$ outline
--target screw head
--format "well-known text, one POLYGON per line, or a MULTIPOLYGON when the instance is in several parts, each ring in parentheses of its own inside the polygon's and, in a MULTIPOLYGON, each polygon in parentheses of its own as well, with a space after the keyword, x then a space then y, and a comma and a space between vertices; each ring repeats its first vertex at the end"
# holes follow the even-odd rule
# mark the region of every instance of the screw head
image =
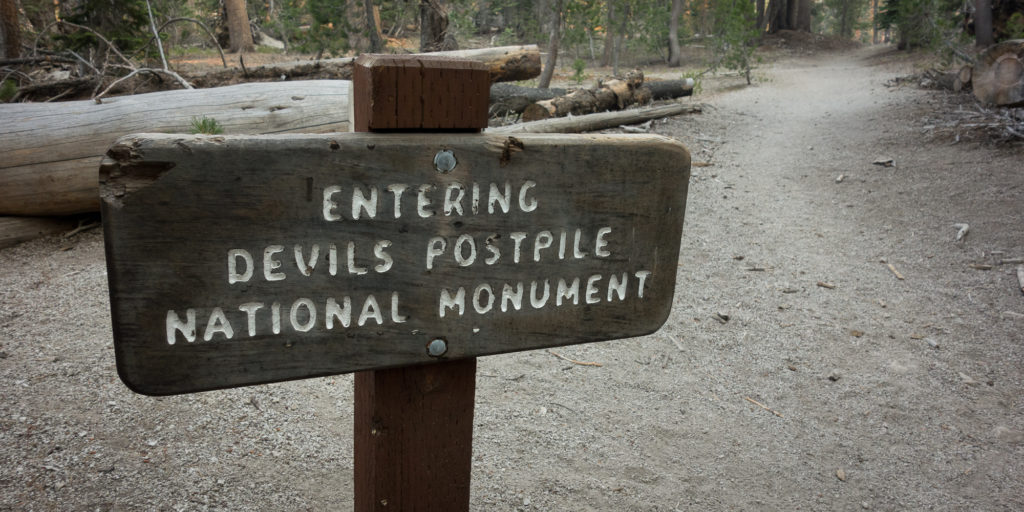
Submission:
POLYGON ((447 345, 445 340, 441 338, 435 338, 428 344, 427 349, 427 353, 432 357, 440 357, 444 355, 447 351, 447 345))
POLYGON ((433 162, 437 171, 441 173, 447 173, 453 170, 457 166, 457 161, 452 151, 447 149, 438 151, 434 158, 433 162))

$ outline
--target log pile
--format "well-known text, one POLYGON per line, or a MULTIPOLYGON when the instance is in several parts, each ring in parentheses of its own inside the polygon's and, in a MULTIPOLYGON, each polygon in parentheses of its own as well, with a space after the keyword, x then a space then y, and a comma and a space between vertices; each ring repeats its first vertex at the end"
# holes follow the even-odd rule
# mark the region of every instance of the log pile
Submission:
POLYGON ((693 84, 692 80, 682 80, 644 83, 643 73, 639 71, 632 71, 623 78, 618 78, 600 82, 593 89, 579 89, 563 96, 538 101, 526 107, 521 118, 527 122, 571 115, 580 115, 611 110, 620 110, 631 105, 648 103, 653 100, 672 98, 692 94, 693 84))
POLYGON ((971 83, 976 98, 983 103, 1001 106, 1024 106, 1024 40, 1019 39, 1002 42, 992 46, 980 55, 977 63, 971 73, 971 83))

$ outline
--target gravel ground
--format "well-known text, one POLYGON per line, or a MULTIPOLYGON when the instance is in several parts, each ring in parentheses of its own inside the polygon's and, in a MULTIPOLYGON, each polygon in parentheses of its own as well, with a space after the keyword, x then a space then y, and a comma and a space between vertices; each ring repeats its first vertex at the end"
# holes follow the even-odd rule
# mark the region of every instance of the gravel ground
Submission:
MULTIPOLYGON (((673 313, 663 329, 650 337, 560 348, 565 357, 602 364, 582 367, 539 350, 479 360, 472 497, 473 510, 1024 510, 1024 411, 1024 301, 1011 259, 1024 257, 1024 161, 1020 147, 993 147, 926 138, 920 120, 945 104, 940 92, 885 87, 886 81, 908 70, 870 49, 782 60, 758 72, 762 82, 710 97, 707 113, 655 122, 654 131, 683 140, 702 167, 694 167, 673 313), (961 222, 970 225, 965 238, 953 241, 961 222), (873 165, 878 160, 894 160, 895 166, 873 165)), ((352 502, 352 377, 342 376, 166 398, 136 396, 119 382, 114 364, 101 232, 92 229, 71 239, 43 238, 0 252, 0 510, 345 510, 352 502)))

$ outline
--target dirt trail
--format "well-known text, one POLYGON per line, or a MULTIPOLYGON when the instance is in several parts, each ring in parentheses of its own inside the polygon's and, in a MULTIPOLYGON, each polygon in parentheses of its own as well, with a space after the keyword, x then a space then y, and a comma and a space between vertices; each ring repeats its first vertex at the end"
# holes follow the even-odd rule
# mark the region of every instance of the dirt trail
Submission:
MULTIPOLYGON (((768 80, 711 98, 708 113, 656 123, 654 131, 681 139, 704 166, 693 169, 675 308, 663 331, 649 337, 557 349, 572 360, 601 362, 602 367, 574 365, 542 350, 480 359, 475 427, 473 510, 1018 510, 1024 507, 1024 381, 1024 299, 1007 258, 1024 258, 1024 185, 1020 150, 926 141, 920 127, 936 93, 884 87, 884 81, 907 71, 888 63, 878 49, 781 61, 759 72, 768 80), (971 225, 965 240, 954 243, 957 222, 971 225), (880 157, 895 159, 895 168, 871 164, 880 157)), ((0 509, 345 510, 351 502, 351 376, 320 379, 160 399, 134 395, 118 382, 114 368, 101 235, 94 230, 68 242, 52 237, 0 252, 0 509)))

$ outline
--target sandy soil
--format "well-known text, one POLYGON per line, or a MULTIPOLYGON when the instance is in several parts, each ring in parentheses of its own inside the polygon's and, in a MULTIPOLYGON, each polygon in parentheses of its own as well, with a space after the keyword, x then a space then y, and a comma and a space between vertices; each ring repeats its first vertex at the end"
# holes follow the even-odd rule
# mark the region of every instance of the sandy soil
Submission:
MULTIPOLYGON (((958 144, 925 136, 920 121, 945 101, 935 92, 883 85, 906 70, 874 49, 856 51, 783 59, 758 72, 764 81, 711 96, 706 114, 658 121, 653 130, 682 140, 705 167, 694 167, 679 266, 676 306, 664 329, 649 337, 569 347, 558 351, 575 360, 600 362, 601 367, 574 365, 541 350, 479 360, 472 502, 474 510, 1019 510, 1024 508, 1024 333, 1024 301, 1011 259, 1024 257, 1024 180, 1021 149, 958 144), (961 222, 970 226, 962 242, 953 241, 961 222), (872 164, 879 158, 895 160, 893 168, 872 164)), ((101 233, 94 229, 68 241, 52 237, 0 251, 0 510, 66 510, 348 509, 352 499, 352 378, 344 376, 167 398, 136 396, 119 382, 114 367, 101 233)))

